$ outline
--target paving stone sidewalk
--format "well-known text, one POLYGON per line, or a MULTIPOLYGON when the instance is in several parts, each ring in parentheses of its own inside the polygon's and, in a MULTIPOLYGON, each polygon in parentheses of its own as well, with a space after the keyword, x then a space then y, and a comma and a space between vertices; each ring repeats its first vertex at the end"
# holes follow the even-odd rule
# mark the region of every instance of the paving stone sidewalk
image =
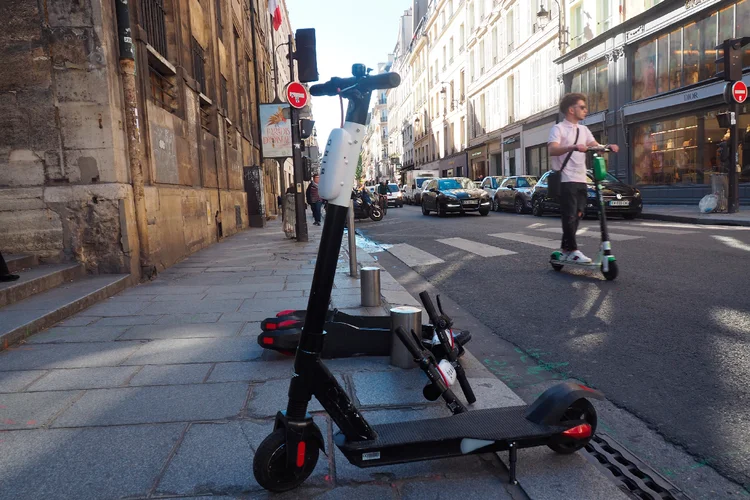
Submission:
MULTIPOLYGON (((271 495, 260 488, 252 474, 253 452, 271 430, 276 411, 285 407, 292 359, 261 349, 256 342, 260 321, 282 309, 305 309, 321 230, 310 225, 310 243, 302 244, 286 239, 278 222, 266 228, 245 231, 199 252, 162 273, 155 281, 133 287, 29 339, 25 343, 0 353, 0 500, 35 499, 255 498, 400 499, 460 498, 474 499, 523 497, 523 492, 506 487, 507 470, 495 454, 368 469, 353 468, 331 442, 337 427, 314 399, 310 408, 326 439, 327 456, 321 454, 316 470, 303 486, 285 495, 271 495)), ((443 404, 422 399, 425 377, 420 371, 391 368, 387 358, 336 359, 327 363, 372 424, 449 415, 443 404)), ((530 498, 625 498, 621 492, 581 456, 561 457, 544 448, 519 452, 519 479, 530 498)), ((481 408, 522 404, 520 399, 468 353, 465 362, 481 408)), ((348 277, 347 252, 342 252, 333 292, 333 305, 351 314, 386 315, 387 307, 361 309, 359 281, 348 277)), ((381 278, 384 298, 392 305, 419 304, 384 270, 381 278)), ((359 262, 376 263, 373 257, 361 252, 359 262)))

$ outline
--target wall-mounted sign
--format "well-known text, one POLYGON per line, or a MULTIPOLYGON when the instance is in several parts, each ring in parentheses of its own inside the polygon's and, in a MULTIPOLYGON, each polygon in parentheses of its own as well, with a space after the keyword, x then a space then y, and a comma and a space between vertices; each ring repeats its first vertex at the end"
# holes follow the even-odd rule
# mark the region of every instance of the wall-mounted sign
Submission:
POLYGON ((292 141, 290 111, 289 103, 280 103, 278 104, 260 104, 260 118, 262 126, 262 153, 265 158, 281 158, 292 157, 292 141))

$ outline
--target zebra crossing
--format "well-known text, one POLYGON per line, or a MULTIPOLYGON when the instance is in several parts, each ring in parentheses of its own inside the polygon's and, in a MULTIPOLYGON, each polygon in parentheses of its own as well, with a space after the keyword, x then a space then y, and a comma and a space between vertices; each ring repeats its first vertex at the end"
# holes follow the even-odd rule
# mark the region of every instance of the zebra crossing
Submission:
MULTIPOLYGON (((525 232, 507 232, 486 234, 486 236, 497 239, 498 245, 485 243, 461 237, 439 238, 434 239, 435 244, 466 252, 469 254, 484 258, 503 257, 515 255, 519 253, 517 246, 513 249, 503 248, 502 244, 523 244, 552 250, 559 249, 562 230, 558 225, 549 225, 542 223, 535 223, 528 226, 525 232), (550 238, 551 233, 556 236, 550 238)), ((635 224, 616 226, 612 228, 616 232, 609 231, 610 240, 614 242, 642 240, 653 234, 678 235, 691 234, 697 231, 672 229, 664 227, 642 226, 635 224), (620 231, 625 229, 626 233, 620 233, 620 231)), ((439 264, 444 263, 444 259, 418 247, 405 243, 398 243, 390 247, 386 250, 410 267, 439 264)), ((583 238, 593 238, 598 240, 600 236, 598 225, 580 227, 576 237, 583 238)), ((590 252, 594 249, 589 247, 590 252)))

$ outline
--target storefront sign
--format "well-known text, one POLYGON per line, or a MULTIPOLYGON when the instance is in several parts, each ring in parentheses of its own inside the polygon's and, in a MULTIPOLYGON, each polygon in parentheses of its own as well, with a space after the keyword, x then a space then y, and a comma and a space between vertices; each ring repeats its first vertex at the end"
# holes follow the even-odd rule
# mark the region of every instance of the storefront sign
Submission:
POLYGON ((291 128, 290 109, 289 104, 283 103, 278 104, 260 104, 260 118, 262 126, 262 153, 265 158, 286 158, 292 156, 292 143, 291 128))
MULTIPOLYGON (((646 112, 673 107, 706 99, 723 95, 725 82, 715 82, 704 87, 668 96, 658 98, 654 98, 628 104, 623 107, 623 115, 626 117, 635 115, 646 112)), ((746 82, 750 81, 747 77, 746 82)))

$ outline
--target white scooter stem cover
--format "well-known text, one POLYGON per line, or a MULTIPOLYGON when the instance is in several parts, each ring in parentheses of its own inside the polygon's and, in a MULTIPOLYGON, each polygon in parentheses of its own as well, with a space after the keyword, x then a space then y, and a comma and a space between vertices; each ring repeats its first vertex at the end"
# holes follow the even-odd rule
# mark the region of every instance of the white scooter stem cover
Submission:
POLYGON ((349 206, 355 174, 361 148, 361 143, 365 133, 365 126, 347 121, 342 128, 332 130, 327 143, 326 148, 321 164, 319 191, 320 196, 331 204, 345 207, 349 206))

